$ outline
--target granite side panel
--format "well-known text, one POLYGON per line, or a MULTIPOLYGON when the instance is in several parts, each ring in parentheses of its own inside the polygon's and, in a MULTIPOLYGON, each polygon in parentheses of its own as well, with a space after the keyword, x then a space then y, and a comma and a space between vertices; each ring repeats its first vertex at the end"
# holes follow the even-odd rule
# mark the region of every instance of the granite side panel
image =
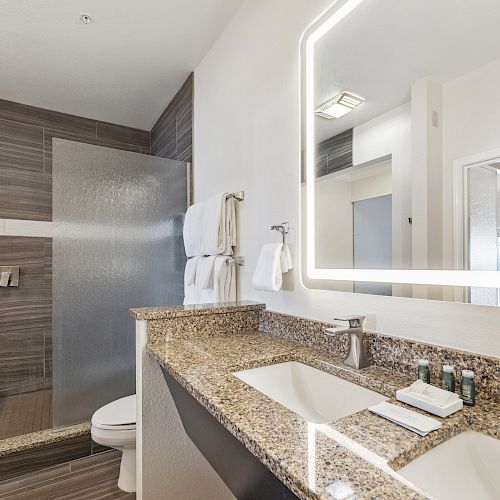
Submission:
POLYGON ((206 315, 245 311, 260 311, 265 308, 265 304, 247 301, 237 301, 235 302, 190 305, 169 306, 159 307, 145 307, 131 308, 129 313, 138 320, 147 320, 170 319, 180 317, 206 315))
MULTIPOLYGON (((365 341, 369 357, 373 365, 386 368, 410 377, 416 377, 418 360, 422 358, 430 360, 431 383, 440 387, 442 365, 449 364, 456 366, 457 390, 460 384, 461 369, 472 369, 475 373, 475 377, 477 392, 477 399, 497 400, 500 383, 500 359, 472 353, 465 352, 442 346, 427 344, 411 340, 365 331, 365 341)), ((310 347, 321 349, 333 354, 341 356, 346 356, 349 346, 349 338, 346 334, 334 337, 324 335, 324 330, 333 324, 266 310, 260 312, 259 325, 260 330, 273 333, 291 340, 300 342, 310 347)))
POLYGON ((258 329, 259 319, 259 312, 254 310, 248 311, 240 311, 207 315, 191 316, 168 319, 148 320, 147 329, 148 341, 152 342, 156 342, 160 340, 183 339, 198 337, 207 337, 228 334, 232 334, 250 331, 258 329))

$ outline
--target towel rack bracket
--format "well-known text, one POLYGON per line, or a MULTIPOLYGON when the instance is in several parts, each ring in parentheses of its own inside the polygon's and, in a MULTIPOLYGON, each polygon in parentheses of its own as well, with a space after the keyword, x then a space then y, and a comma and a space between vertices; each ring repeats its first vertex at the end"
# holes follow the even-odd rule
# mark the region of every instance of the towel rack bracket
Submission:
POLYGON ((237 192, 226 195, 226 199, 233 198, 239 201, 244 201, 245 197, 245 193, 244 191, 241 191, 237 192))
POLYGON ((228 263, 233 263, 240 266, 244 266, 245 264, 245 257, 241 256, 236 256, 232 257, 229 257, 227 260, 228 263))

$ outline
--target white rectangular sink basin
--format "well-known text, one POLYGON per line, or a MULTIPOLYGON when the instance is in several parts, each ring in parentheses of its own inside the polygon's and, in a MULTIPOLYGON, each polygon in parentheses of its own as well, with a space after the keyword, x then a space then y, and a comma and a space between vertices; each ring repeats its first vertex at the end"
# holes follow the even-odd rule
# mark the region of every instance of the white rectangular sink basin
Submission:
POLYGON ((298 414, 308 421, 317 424, 331 422, 364 409, 388 399, 382 395, 335 376, 299 362, 292 361, 236 372, 232 374, 290 410, 298 414))
POLYGON ((479 499, 484 500, 500 498, 500 440, 477 432, 469 431, 460 434, 439 445, 416 459, 397 472, 426 492, 439 500, 479 499))

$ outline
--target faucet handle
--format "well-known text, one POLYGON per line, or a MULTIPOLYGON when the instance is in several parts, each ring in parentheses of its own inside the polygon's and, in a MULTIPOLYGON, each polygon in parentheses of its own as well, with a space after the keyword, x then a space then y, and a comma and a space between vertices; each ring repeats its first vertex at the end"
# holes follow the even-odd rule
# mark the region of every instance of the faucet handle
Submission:
POLYGON ((349 323, 349 328, 357 328, 362 327, 365 317, 364 315, 350 315, 348 316, 339 316, 334 318, 334 321, 345 321, 349 323))

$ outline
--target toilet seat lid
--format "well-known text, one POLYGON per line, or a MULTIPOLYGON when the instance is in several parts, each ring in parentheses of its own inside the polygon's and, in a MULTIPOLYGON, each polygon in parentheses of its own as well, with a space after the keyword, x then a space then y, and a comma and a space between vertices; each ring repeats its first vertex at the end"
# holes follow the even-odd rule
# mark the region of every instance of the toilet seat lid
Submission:
POLYGON ((92 417, 92 424, 99 426, 122 426, 134 424, 136 423, 136 395, 135 394, 114 401, 102 407, 96 411, 92 417))

